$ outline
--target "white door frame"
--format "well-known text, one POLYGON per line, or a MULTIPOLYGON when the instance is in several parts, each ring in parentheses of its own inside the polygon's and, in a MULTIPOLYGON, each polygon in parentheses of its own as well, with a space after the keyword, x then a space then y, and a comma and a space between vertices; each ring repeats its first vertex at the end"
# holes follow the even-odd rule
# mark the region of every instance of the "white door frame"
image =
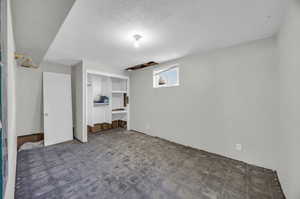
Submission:
MULTIPOLYGON (((110 73, 100 71, 96 70, 86 70, 86 76, 85 80, 87 81, 83 82, 86 84, 83 86, 87 87, 88 81, 88 77, 87 79, 88 74, 96 75, 100 75, 110 77, 123 79, 127 80, 127 95, 129 98, 129 102, 127 110, 127 130, 130 130, 130 78, 127 76, 110 73)), ((87 89, 85 89, 85 94, 86 104, 85 102, 86 109, 85 107, 86 113, 86 117, 88 113, 87 108, 88 104, 87 97, 87 89)), ((87 116, 84 125, 87 126, 87 116)))
POLYGON ((88 140, 87 126, 86 109, 86 99, 87 95, 86 82, 87 82, 85 72, 86 71, 84 65, 82 61, 81 61, 76 64, 71 65, 72 86, 72 93, 74 104, 73 110, 75 114, 74 129, 74 135, 77 140, 83 143, 87 142, 88 140), (76 100, 78 100, 78 104, 76 104, 76 100), (77 70, 80 69, 79 71, 77 70))

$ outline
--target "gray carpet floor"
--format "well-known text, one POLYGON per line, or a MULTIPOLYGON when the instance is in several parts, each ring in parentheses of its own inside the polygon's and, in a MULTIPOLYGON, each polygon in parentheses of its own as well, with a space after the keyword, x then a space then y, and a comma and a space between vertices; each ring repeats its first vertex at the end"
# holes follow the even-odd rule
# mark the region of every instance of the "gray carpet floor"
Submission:
POLYGON ((172 199, 278 199, 284 198, 275 174, 273 171, 261 168, 217 155, 187 147, 135 132, 130 132, 119 130, 115 130, 104 133, 89 135, 89 141, 86 145, 74 141, 52 146, 18 152, 16 192, 16 199, 64 198, 69 199, 86 199, 90 198, 105 199, 161 199, 165 198, 172 199))

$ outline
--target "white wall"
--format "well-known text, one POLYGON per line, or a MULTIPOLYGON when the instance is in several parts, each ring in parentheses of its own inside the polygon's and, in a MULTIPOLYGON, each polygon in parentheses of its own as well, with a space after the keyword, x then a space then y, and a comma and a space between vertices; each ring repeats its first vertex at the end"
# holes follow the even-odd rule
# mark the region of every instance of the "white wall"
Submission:
POLYGON ((254 164, 272 169, 276 168, 276 146, 279 126, 278 103, 278 76, 276 38, 271 38, 229 48, 217 50, 209 53, 188 56, 162 65, 167 65, 176 63, 180 64, 180 86, 168 88, 152 88, 152 68, 132 72, 130 76, 130 93, 131 129, 141 131, 151 135, 160 137, 191 146, 227 156, 254 164), (238 143, 243 144, 243 152, 236 151, 234 146, 238 143))
POLYGON ((72 92, 73 116, 74 136, 79 140, 82 142, 87 142, 87 127, 86 120, 87 116, 86 107, 86 87, 87 89, 86 82, 87 84, 86 77, 86 71, 83 62, 80 62, 72 66, 71 70, 72 92))
POLYGON ((124 70, 115 69, 115 68, 104 65, 100 63, 96 63, 88 60, 84 60, 83 62, 85 66, 86 70, 90 70, 94 71, 107 73, 112 74, 124 76, 128 76, 128 73, 124 70))
POLYGON ((17 67, 17 83, 16 81, 17 89, 17 132, 18 136, 39 133, 43 132, 43 113, 42 84, 42 72, 49 72, 64 73, 71 74, 71 67, 55 63, 47 62, 41 62, 39 69, 30 69, 22 67, 17 67))
POLYGON ((300 88, 299 90, 300 84, 300 0, 292 0, 290 3, 290 7, 284 24, 278 37, 279 42, 280 62, 280 88, 281 104, 280 104, 282 131, 281 137, 282 143, 280 146, 281 152, 281 160, 278 169, 279 177, 285 192, 288 199, 300 199, 300 185, 299 181, 300 177, 300 154, 299 156, 300 148, 300 88))
POLYGON ((74 4, 75 0, 51 0, 47 1, 33 0, 12 0, 13 16, 13 21, 15 38, 17 50, 18 53, 25 53, 31 56, 35 62, 39 64, 42 60, 48 49, 51 44, 56 36, 61 26, 68 14, 74 4))
POLYGON ((10 0, 8 0, 7 3, 7 114, 7 118, 8 124, 7 128, 8 150, 8 179, 6 188, 5 193, 5 199, 14 199, 15 182, 16 170, 17 145, 16 132, 16 108, 15 104, 16 100, 15 85, 15 67, 16 67, 14 58, 15 46, 12 26, 11 9, 10 0))

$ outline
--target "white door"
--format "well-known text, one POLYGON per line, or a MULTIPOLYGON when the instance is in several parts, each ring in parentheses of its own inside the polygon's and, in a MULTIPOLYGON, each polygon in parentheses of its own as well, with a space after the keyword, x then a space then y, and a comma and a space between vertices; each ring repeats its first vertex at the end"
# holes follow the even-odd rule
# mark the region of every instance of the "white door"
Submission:
POLYGON ((63 142, 68 141, 73 139, 72 120, 72 108, 71 85, 71 76, 67 74, 60 74, 56 73, 44 72, 43 75, 43 90, 44 112, 44 142, 46 146, 63 142))

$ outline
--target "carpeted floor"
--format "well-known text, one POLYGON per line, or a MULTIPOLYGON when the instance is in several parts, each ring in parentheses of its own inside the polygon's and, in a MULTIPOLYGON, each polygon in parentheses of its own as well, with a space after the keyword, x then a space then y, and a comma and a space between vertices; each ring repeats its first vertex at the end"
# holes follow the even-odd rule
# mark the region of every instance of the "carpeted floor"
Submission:
POLYGON ((284 198, 274 172, 203 151, 194 149, 135 132, 130 132, 119 130, 115 130, 100 134, 89 135, 89 143, 81 144, 75 141, 47 147, 24 151, 18 153, 16 193, 16 199, 56 198, 61 199, 86 199, 90 198, 105 199, 160 199, 164 198, 173 199, 190 199, 194 198, 201 199, 280 199, 284 198))

